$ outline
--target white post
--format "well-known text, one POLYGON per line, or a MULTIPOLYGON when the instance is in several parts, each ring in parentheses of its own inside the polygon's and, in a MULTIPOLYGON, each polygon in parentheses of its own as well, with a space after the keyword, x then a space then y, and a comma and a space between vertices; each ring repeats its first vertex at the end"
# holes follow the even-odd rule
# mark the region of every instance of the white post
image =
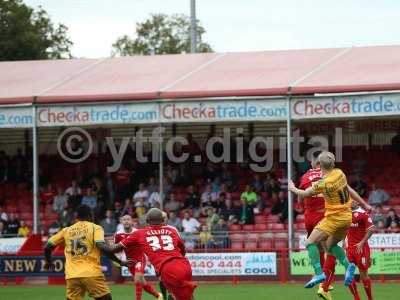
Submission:
POLYGON ((196 14, 196 0, 190 0, 190 15, 191 25, 190 29, 191 45, 191 53, 196 53, 197 47, 197 33, 196 14))
POLYGON ((160 208, 162 211, 164 206, 163 179, 164 176, 163 171, 164 168, 163 163, 163 151, 162 132, 162 127, 160 123, 159 128, 159 185, 160 203, 160 208))
POLYGON ((37 147, 38 143, 37 130, 36 107, 35 104, 32 108, 32 117, 33 121, 32 134, 32 152, 33 158, 32 156, 33 164, 33 233, 38 235, 39 225, 38 201, 38 189, 39 185, 38 170, 38 152, 37 147))
MULTIPOLYGON (((287 125, 286 123, 287 131, 287 176, 288 180, 292 178, 292 141, 292 135, 291 112, 291 98, 289 95, 287 98, 287 125)), ((291 252, 293 249, 293 222, 294 224, 293 215, 293 194, 290 192, 288 192, 288 235, 289 251, 291 252)))

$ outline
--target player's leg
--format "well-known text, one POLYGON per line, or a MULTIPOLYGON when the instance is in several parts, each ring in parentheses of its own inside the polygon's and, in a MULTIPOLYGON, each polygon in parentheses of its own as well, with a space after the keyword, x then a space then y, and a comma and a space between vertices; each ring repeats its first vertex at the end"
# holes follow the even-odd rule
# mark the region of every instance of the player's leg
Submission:
POLYGON ((67 279, 66 282, 66 296, 67 300, 80 300, 84 299, 86 291, 85 287, 81 282, 80 278, 73 278, 71 279, 67 279))
POLYGON ((93 298, 97 300, 110 300, 112 299, 111 292, 107 284, 106 280, 104 276, 101 276, 97 277, 92 277, 82 278, 82 281, 86 288, 90 297, 93 298))
POLYGON ((336 262, 336 258, 332 255, 328 253, 328 249, 326 243, 326 241, 322 242, 322 243, 325 253, 325 262, 323 266, 323 271, 326 276, 326 279, 322 285, 323 291, 328 292, 331 285, 334 280, 335 266, 336 262))
POLYGON ((372 294, 372 283, 370 278, 368 275, 368 271, 366 270, 360 270, 360 279, 362 280, 364 287, 365 292, 368 298, 368 300, 372 300, 373 299, 372 294))
POLYGON ((330 236, 327 240, 327 246, 329 250, 327 251, 331 254, 336 257, 337 260, 346 268, 345 281, 345 286, 349 286, 353 280, 354 276, 355 268, 356 268, 354 263, 350 263, 342 247, 338 246, 338 243, 343 239, 345 235, 340 232, 338 232, 337 236, 330 236))
POLYGON ((154 289, 152 285, 151 285, 146 281, 143 273, 141 272, 136 271, 135 274, 135 282, 136 286, 138 283, 142 289, 157 299, 163 299, 163 295, 154 289))
POLYGON ((164 298, 164 299, 168 299, 167 289, 166 288, 162 281, 160 279, 159 283, 159 287, 162 294, 164 298))
POLYGON ((306 242, 306 246, 311 263, 314 269, 315 274, 318 275, 322 274, 322 267, 320 261, 320 253, 319 246, 317 246, 329 236, 324 232, 318 229, 314 229, 308 238, 306 242))

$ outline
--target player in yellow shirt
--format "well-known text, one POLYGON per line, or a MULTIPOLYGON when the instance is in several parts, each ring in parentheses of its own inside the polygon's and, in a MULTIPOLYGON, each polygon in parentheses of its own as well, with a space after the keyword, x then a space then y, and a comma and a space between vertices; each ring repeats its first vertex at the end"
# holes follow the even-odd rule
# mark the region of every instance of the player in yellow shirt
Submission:
MULTIPOLYGON (((106 246, 104 239, 104 231, 101 227, 89 221, 91 218, 91 210, 87 205, 82 205, 77 208, 77 221, 74 225, 65 228, 49 239, 45 249, 45 255, 46 263, 45 268, 49 270, 53 269, 51 258, 51 254, 54 248, 58 245, 65 245, 65 250, 64 252, 66 261, 65 266, 66 288, 66 295, 68 300, 83 300, 87 291, 91 298, 99 300, 112 300, 110 290, 103 274, 100 262, 101 254, 101 250, 104 250, 106 246)), ((104 253, 111 259, 121 265, 126 265, 126 262, 122 262, 114 255, 104 253)))
POLYGON ((339 169, 335 167, 335 158, 332 152, 323 151, 318 158, 323 176, 323 178, 312 186, 305 190, 298 189, 290 179, 288 189, 302 198, 323 193, 325 200, 325 217, 315 228, 307 239, 307 249, 309 254, 310 260, 315 272, 315 276, 304 286, 310 288, 324 281, 326 277, 322 270, 320 263, 319 249, 317 245, 322 241, 326 241, 328 252, 336 257, 341 264, 346 268, 345 281, 346 286, 350 285, 354 277, 355 265, 349 262, 343 249, 337 244, 345 238, 347 230, 350 228, 352 222, 351 199, 356 201, 367 210, 372 209, 347 183, 346 175, 339 169))

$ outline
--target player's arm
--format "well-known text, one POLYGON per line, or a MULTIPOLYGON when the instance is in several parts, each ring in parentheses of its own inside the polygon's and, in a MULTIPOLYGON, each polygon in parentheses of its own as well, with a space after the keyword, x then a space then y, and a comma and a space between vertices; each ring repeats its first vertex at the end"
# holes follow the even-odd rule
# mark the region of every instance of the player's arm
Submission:
POLYGON ((115 262, 121 266, 123 266, 127 265, 127 263, 117 258, 113 252, 108 251, 108 247, 106 243, 105 244, 104 234, 104 230, 99 226, 95 226, 94 231, 94 241, 97 248, 105 255, 111 260, 115 262))
POLYGON ((360 206, 364 208, 364 209, 369 212, 373 209, 372 208, 368 203, 367 204, 364 200, 355 190, 348 185, 347 187, 348 187, 349 194, 351 198, 352 199, 360 204, 360 206))
POLYGON ((374 226, 372 225, 366 232, 365 236, 363 238, 356 246, 357 251, 358 253, 362 253, 364 246, 368 241, 373 234, 374 232, 374 226))
POLYGON ((44 269, 47 270, 52 270, 54 269, 54 265, 52 263, 52 252, 56 247, 58 245, 64 242, 64 229, 63 229, 49 239, 44 248, 44 252, 45 262, 44 269))
POLYGON ((289 180, 288 185, 288 190, 296 194, 301 198, 303 198, 310 197, 310 196, 318 194, 313 188, 314 187, 310 187, 305 190, 299 189, 295 186, 292 180, 289 180))

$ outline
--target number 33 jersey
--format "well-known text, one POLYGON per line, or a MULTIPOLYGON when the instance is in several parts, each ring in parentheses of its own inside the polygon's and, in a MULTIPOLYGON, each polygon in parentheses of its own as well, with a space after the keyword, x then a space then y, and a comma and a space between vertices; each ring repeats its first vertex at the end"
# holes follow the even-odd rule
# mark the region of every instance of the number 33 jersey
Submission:
POLYGON ((165 225, 156 225, 154 226, 149 226, 138 230, 129 235, 130 236, 123 240, 119 243, 126 249, 135 248, 142 252, 146 255, 158 274, 159 274, 164 263, 175 258, 183 258, 185 254, 185 248, 177 230, 174 227, 165 225))
POLYGON ((336 168, 327 174, 320 180, 312 184, 313 193, 318 194, 322 193, 324 197, 325 201, 325 216, 339 214, 351 219, 351 203, 348 188, 347 180, 345 175, 340 169, 336 168))
POLYGON ((100 251, 96 246, 96 242, 104 242, 104 233, 103 228, 91 222, 83 221, 79 221, 73 225, 65 228, 49 239, 47 242, 55 246, 65 244, 65 249, 64 251, 66 260, 65 271, 66 279, 85 277, 94 277, 103 276, 103 274, 100 262, 101 255, 100 251))

